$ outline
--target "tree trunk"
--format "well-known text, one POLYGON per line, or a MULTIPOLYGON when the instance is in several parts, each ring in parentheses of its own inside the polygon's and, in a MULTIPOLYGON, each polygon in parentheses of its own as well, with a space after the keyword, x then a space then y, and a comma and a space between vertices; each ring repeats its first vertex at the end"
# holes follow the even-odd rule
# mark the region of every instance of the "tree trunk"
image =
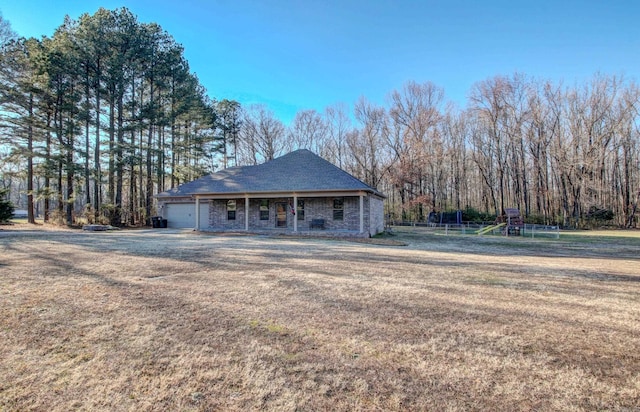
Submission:
POLYGON ((100 66, 100 61, 99 58, 96 62, 97 67, 96 72, 95 98, 96 106, 95 128, 96 132, 95 140, 94 161, 95 174, 94 191, 94 218, 96 222, 99 220, 100 211, 102 204, 101 192, 102 188, 102 178, 100 162, 101 149, 100 134, 101 124, 100 119, 101 109, 100 100, 101 96, 100 89, 100 79, 101 75, 100 66))
POLYGON ((29 98, 29 112, 27 144, 28 155, 27 160, 27 201, 28 223, 35 224, 33 188, 33 159, 34 155, 33 148, 33 123, 34 119, 33 104, 34 106, 33 97, 33 93, 30 93, 29 98))
POLYGON ((123 191, 123 174, 124 170, 123 159, 124 133, 124 128, 123 85, 119 88, 117 108, 118 115, 117 120, 117 137, 115 155, 116 168, 115 172, 116 176, 115 187, 115 194, 114 211, 112 221, 112 225, 118 226, 122 225, 122 213, 123 207, 122 203, 123 191))
POLYGON ((44 208, 44 221, 45 223, 49 222, 50 214, 50 188, 51 166, 51 134, 50 130, 51 122, 51 113, 48 109, 47 113, 46 122, 47 131, 46 134, 46 143, 45 162, 46 166, 45 173, 45 180, 44 187, 45 185, 44 208))
POLYGON ((66 222, 70 227, 73 223, 73 214, 74 204, 73 200, 74 194, 74 175, 73 152, 73 133, 68 138, 69 140, 67 148, 66 157, 67 167, 66 165, 67 177, 66 181, 67 187, 67 192, 66 201, 67 205, 66 210, 66 222))
POLYGON ((154 80, 151 76, 150 83, 150 87, 149 104, 151 108, 151 112, 147 140, 146 167, 146 182, 145 205, 145 221, 147 225, 151 224, 152 203, 153 189, 153 185, 152 164, 153 158, 152 154, 155 117, 154 85, 154 80))
MULTIPOLYGON (((115 92, 111 86, 109 101, 108 100, 109 108, 109 150, 108 173, 107 182, 108 180, 108 199, 111 207, 115 206, 115 134, 115 92)), ((110 219, 113 217, 109 215, 110 219)))
POLYGON ((91 175, 90 170, 90 121, 90 79, 89 66, 88 62, 85 62, 86 67, 85 78, 85 100, 86 108, 85 131, 85 169, 84 173, 85 179, 85 199, 86 205, 91 206, 91 196, 90 179, 91 175))
MULTIPOLYGON (((130 148, 131 152, 129 156, 130 173, 129 180, 129 222, 132 226, 136 225, 136 214, 138 201, 136 194, 136 169, 135 171, 136 163, 136 130, 131 127, 131 139, 130 148)), ((135 119, 135 103, 136 99, 135 90, 135 75, 132 75, 131 86, 132 99, 131 110, 131 119, 135 119)))

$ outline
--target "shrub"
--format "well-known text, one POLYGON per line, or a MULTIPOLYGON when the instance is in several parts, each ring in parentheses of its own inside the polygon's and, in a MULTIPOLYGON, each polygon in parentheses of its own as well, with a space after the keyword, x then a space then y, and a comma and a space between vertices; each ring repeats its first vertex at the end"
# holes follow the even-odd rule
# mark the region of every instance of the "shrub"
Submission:
POLYGON ((8 189, 2 189, 0 192, 0 222, 4 222, 9 221, 13 215, 15 208, 13 204, 9 201, 8 197, 8 193, 9 193, 8 189))
POLYGON ((56 209, 50 212, 49 221, 48 223, 59 226, 66 226, 66 215, 64 211, 62 212, 58 209, 56 209))
POLYGON ((101 204, 101 213, 98 218, 96 223, 104 225, 112 224, 116 211, 116 206, 112 204, 101 204))
POLYGON ((613 211, 609 209, 602 208, 595 206, 591 206, 586 214, 584 215, 587 226, 592 228, 601 227, 610 222, 614 219, 615 215, 613 211))
POLYGON ((528 216, 524 218, 524 221, 529 224, 544 225, 545 225, 549 224, 549 220, 544 217, 543 215, 539 214, 529 214, 528 216))
POLYGON ((467 207, 463 212, 462 220, 468 222, 480 223, 485 222, 493 221, 497 218, 495 215, 488 213, 481 212, 476 209, 472 207, 467 207))
POLYGON ((591 206, 586 216, 590 220, 600 221, 601 222, 613 220, 615 215, 613 211, 609 209, 601 208, 595 206, 591 206))
POLYGON ((85 205, 80 218, 75 220, 79 224, 93 224, 94 222, 95 213, 93 208, 90 204, 86 204, 88 205, 85 205))

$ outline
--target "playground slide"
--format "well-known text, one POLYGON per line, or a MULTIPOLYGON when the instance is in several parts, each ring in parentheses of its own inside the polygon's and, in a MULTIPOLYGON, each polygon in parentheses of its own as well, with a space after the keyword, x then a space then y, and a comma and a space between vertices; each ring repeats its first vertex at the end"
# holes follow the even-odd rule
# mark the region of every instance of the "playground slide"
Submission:
POLYGON ((506 226, 506 223, 499 223, 501 224, 493 225, 489 226, 481 229, 475 232, 479 235, 483 235, 487 233, 496 229, 502 228, 502 227, 506 226))

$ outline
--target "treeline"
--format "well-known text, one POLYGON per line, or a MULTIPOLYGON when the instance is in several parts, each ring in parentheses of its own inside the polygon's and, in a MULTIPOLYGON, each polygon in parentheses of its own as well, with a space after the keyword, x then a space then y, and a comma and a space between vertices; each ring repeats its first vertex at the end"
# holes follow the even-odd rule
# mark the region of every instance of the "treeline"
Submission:
POLYGON ((330 107, 323 113, 312 111, 299 112, 287 130, 262 107, 245 109, 240 136, 239 154, 242 161, 252 163, 261 158, 270 158, 297 147, 308 147, 388 195, 387 214, 395 221, 425 221, 430 211, 464 210, 467 219, 491 220, 508 208, 519 208, 528 222, 576 227, 586 227, 606 224, 631 227, 637 224, 636 212, 640 193, 640 143, 638 106, 640 91, 635 83, 614 76, 596 75, 587 84, 568 86, 515 74, 508 76, 499 76, 477 83, 470 92, 467 107, 462 109, 444 101, 444 90, 431 83, 408 82, 402 89, 390 92, 387 105, 376 105, 362 97, 349 112, 345 106, 330 107))
POLYGON ((145 224, 153 213, 153 195, 211 170, 215 154, 224 151, 225 135, 220 133, 219 112, 231 113, 239 107, 235 102, 210 100, 195 75, 190 72, 182 47, 158 25, 140 23, 126 8, 112 11, 100 9, 94 15, 84 14, 77 20, 66 19, 51 38, 33 39, 18 38, 5 30, 0 57, 0 134, 3 185, 27 194, 26 206, 32 223, 37 210, 48 221, 52 216, 70 225, 78 215, 90 220, 108 221, 114 224, 145 224))
POLYGON ((640 184, 640 136, 638 130, 640 91, 635 83, 615 76, 596 75, 588 82, 569 86, 516 74, 487 79, 472 86, 465 109, 446 102, 443 89, 431 83, 408 82, 401 90, 392 90, 383 106, 361 98, 351 107, 336 104, 322 111, 300 110, 288 127, 264 105, 242 107, 235 101, 210 99, 183 57, 182 47, 156 24, 142 24, 126 9, 100 11, 65 22, 50 39, 9 39, 2 45, 0 83, 0 186, 11 188, 13 195, 27 194, 25 204, 48 219, 52 216, 71 225, 78 216, 91 220, 134 225, 145 224, 155 212, 153 195, 223 167, 261 163, 298 148, 308 148, 388 195, 385 212, 395 221, 426 221, 430 211, 464 210, 466 218, 491 219, 507 208, 518 207, 529 222, 577 227, 605 224, 635 227, 640 184))

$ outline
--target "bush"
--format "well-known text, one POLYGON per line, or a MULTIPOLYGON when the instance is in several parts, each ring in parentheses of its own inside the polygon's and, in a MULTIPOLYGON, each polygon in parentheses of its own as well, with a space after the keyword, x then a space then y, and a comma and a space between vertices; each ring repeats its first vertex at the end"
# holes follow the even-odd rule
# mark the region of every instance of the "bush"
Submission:
POLYGON ((471 207, 467 207, 463 212, 462 220, 466 222, 480 223, 485 222, 491 222, 495 221, 496 217, 495 215, 488 213, 481 212, 471 207))
POLYGON ((591 206, 588 211, 584 216, 586 221, 586 225, 592 228, 601 227, 609 223, 614 219, 615 215, 613 211, 609 209, 602 208, 595 206, 591 206))
POLYGON ((601 208, 595 206, 591 206, 586 216, 588 220, 593 220, 601 222, 613 220, 615 215, 613 211, 609 209, 601 208))
POLYGON ((549 224, 549 220, 544 217, 543 215, 539 214, 530 214, 530 215, 524 218, 524 221, 529 224, 541 225, 545 225, 549 224))
POLYGON ((54 210, 50 212, 49 221, 48 223, 59 226, 66 226, 66 213, 61 211, 57 209, 54 210))
POLYGON ((104 225, 108 225, 113 223, 116 210, 116 206, 112 204, 101 204, 101 213, 98 218, 96 223, 104 225))
POLYGON ((85 224, 91 224, 95 223, 94 221, 95 213, 93 208, 90 204, 86 204, 88 205, 85 205, 81 215, 77 220, 76 218, 76 223, 84 225, 85 224))
POLYGON ((13 204, 8 200, 8 193, 9 193, 8 189, 0 190, 0 222, 4 222, 9 221, 13 215, 15 208, 13 204))

